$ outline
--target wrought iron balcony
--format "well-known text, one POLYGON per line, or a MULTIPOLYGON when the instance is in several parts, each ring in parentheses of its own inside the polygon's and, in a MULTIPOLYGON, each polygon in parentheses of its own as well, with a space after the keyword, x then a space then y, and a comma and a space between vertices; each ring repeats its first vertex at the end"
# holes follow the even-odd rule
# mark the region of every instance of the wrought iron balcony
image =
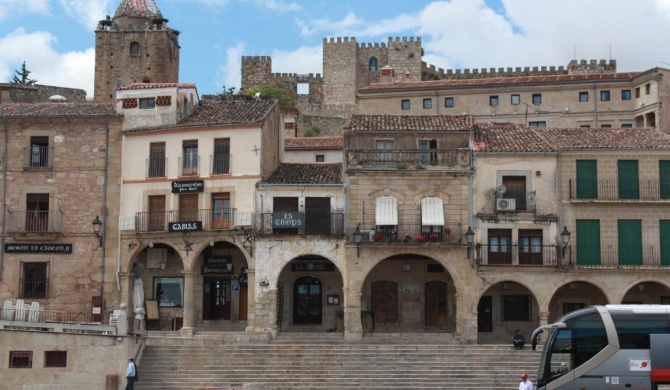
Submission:
POLYGON ((146 177, 149 178, 154 178, 152 177, 159 178, 166 177, 167 158, 163 157, 154 157, 146 159, 146 177))
MULTIPOLYGON (((476 244, 474 247, 476 264, 479 266, 505 266, 556 267, 561 266, 562 248, 556 245, 488 245, 476 244)), ((564 260, 566 264, 570 262, 570 250, 566 247, 564 260)))
POLYGON ((670 267, 670 243, 662 243, 658 245, 582 245, 578 244, 574 247, 575 252, 574 260, 567 265, 582 268, 659 268, 670 267))
POLYGON ((36 168, 53 168, 53 164, 54 148, 46 146, 41 147, 33 146, 29 148, 24 148, 23 157, 23 166, 25 169, 36 168))
MULTIPOLYGON (((138 233, 157 232, 168 232, 170 224, 180 222, 185 223, 190 222, 199 224, 196 230, 208 231, 225 230, 229 230, 233 228, 233 217, 235 213, 235 208, 225 208, 223 209, 207 209, 185 210, 158 212, 140 212, 136 213, 136 230, 138 233)), ((182 229, 177 232, 181 233, 182 229)))
POLYGON ((347 151, 347 162, 349 166, 356 165, 374 168, 401 169, 430 169, 431 167, 442 168, 468 168, 470 159, 469 156, 469 150, 423 149, 410 150, 402 149, 355 149, 347 151))
MULTIPOLYGON (((387 225, 368 228, 359 228, 361 235, 361 240, 360 244, 364 245, 385 244, 425 244, 432 243, 455 244, 466 244, 465 232, 460 224, 449 224, 442 226, 432 226, 416 224, 401 224, 403 225, 391 226, 387 225)), ((355 243, 357 239, 353 236, 356 228, 353 228, 347 236, 347 243, 355 243)))
POLYGON ((228 153, 218 153, 210 156, 210 165, 211 169, 210 174, 231 174, 231 165, 232 155, 228 153))
POLYGON ((178 158, 179 176, 198 176, 200 172, 199 169, 200 159, 200 155, 192 155, 194 156, 180 157, 178 158))
POLYGON ((8 222, 7 231, 10 233, 62 233, 62 217, 63 213, 59 211, 16 211, 8 210, 8 222))
POLYGON ((344 213, 312 213, 290 212, 261 213, 261 226, 259 234, 266 235, 297 235, 301 236, 308 235, 344 235, 344 213))
POLYGON ((578 200, 625 201, 670 201, 670 183, 656 179, 623 180, 615 179, 569 179, 569 192, 570 200, 580 201, 578 200))

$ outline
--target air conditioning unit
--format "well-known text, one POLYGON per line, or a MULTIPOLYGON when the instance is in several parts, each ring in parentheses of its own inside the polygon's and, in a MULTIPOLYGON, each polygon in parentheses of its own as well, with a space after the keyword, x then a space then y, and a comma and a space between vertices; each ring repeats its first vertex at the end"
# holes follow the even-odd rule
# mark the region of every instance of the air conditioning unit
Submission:
POLYGON ((497 211, 515 211, 516 209, 516 199, 512 198, 498 198, 497 201, 496 205, 497 207, 497 211))

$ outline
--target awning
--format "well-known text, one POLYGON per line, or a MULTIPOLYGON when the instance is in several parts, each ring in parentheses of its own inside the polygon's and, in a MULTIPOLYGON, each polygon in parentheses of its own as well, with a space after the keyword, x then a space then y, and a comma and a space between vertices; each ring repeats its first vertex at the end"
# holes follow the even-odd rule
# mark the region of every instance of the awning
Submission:
POLYGON ((428 197, 421 200, 421 222, 422 226, 445 226, 444 219, 443 203, 442 199, 435 197, 428 197))
POLYGON ((394 197, 380 197, 376 199, 375 217, 376 215, 376 225, 398 225, 397 199, 394 197))

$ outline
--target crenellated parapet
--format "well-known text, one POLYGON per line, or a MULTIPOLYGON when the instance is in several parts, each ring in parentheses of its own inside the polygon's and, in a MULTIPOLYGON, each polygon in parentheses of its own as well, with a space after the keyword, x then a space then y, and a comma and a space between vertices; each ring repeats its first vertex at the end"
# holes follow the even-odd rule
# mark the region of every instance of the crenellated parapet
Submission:
POLYGON ((616 73, 616 60, 612 59, 608 61, 603 59, 597 60, 592 59, 591 61, 583 60, 578 61, 576 60, 571 60, 568 66, 569 74, 579 74, 602 73, 616 73))
POLYGON ((422 62, 422 80, 453 79, 488 78, 503 77, 538 76, 596 73, 616 73, 616 60, 604 61, 606 60, 579 60, 581 61, 572 60, 568 66, 546 66, 494 68, 450 69, 437 68, 436 66, 422 62))

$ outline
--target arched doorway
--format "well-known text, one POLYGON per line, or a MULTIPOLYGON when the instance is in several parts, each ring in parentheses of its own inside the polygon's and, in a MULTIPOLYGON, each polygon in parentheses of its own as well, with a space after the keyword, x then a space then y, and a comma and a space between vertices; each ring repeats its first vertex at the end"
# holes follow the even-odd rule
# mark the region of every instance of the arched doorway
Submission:
POLYGON ((294 284, 293 305, 294 309, 293 316, 293 320, 294 324, 322 324, 322 282, 317 278, 309 276, 305 276, 296 280, 294 284))
POLYGON ((425 328, 447 328, 448 310, 448 302, 447 298, 448 294, 446 283, 441 281, 433 281, 425 283, 425 328))
POLYGON ((552 323, 562 316, 572 311, 593 305, 604 305, 609 303, 603 292, 595 285, 591 283, 583 281, 573 281, 560 287, 552 297, 549 306, 549 311, 548 322, 552 323))
POLYGON ((478 343, 508 343, 512 335, 516 329, 521 329, 524 334, 529 334, 539 326, 539 308, 537 300, 530 290, 520 283, 509 281, 504 281, 495 284, 488 288, 480 298, 478 305, 477 321, 478 325, 478 343))

